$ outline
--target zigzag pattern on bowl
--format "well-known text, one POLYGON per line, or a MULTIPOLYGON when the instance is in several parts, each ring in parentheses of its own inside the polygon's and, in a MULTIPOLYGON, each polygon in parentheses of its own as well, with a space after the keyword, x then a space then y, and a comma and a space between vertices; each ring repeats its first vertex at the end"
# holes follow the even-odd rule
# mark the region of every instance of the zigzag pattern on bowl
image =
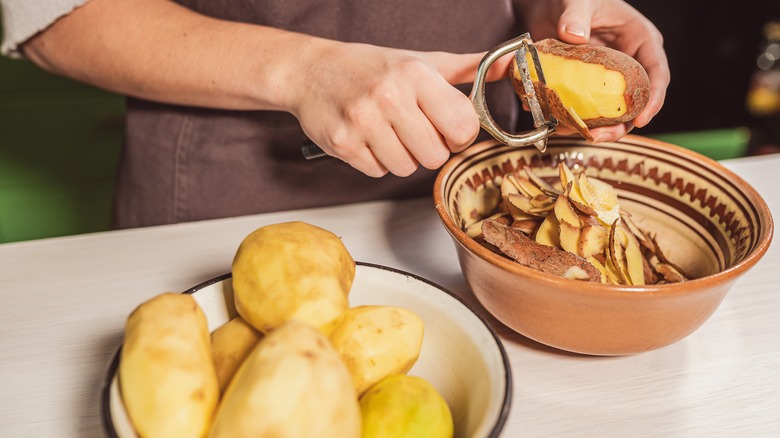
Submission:
MULTIPOLYGON (((569 140, 563 144, 559 141, 551 141, 544 155, 533 149, 493 148, 476 155, 463 163, 462 167, 476 166, 470 174, 458 176, 452 180, 456 186, 461 182, 472 189, 477 190, 499 185, 503 176, 523 167, 531 167, 542 177, 552 180, 556 180, 558 163, 563 162, 573 169, 584 168, 587 174, 601 179, 615 186, 622 197, 634 193, 655 199, 672 208, 683 211, 715 236, 722 253, 726 258, 723 262, 726 268, 744 259, 757 243, 756 231, 749 225, 756 221, 757 212, 750 207, 751 203, 744 196, 730 181, 710 170, 698 160, 686 156, 672 155, 665 151, 641 144, 611 148, 609 143, 596 146, 588 144, 578 146, 577 142, 569 140), (722 245, 731 246, 731 251, 722 245)), ((459 210, 452 204, 451 213, 459 210)))

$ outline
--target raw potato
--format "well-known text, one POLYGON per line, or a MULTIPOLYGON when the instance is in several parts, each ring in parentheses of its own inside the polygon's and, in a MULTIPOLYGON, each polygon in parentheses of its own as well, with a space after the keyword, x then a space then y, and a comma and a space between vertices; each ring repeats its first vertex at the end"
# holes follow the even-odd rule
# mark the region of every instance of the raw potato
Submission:
POLYGON ((266 333, 290 320, 302 321, 329 334, 349 307, 348 296, 355 274, 355 263, 339 237, 328 231, 303 222, 288 222, 261 227, 250 234, 243 240, 234 258, 232 269, 236 309, 243 318, 259 331, 266 333))
POLYGON ((227 389, 218 409, 210 435, 213 438, 274 437, 301 438, 320 437, 348 438, 360 436, 361 428, 360 409, 347 368, 326 337, 319 331, 303 323, 290 321, 265 336, 240 367, 227 389))
POLYGON ((164 293, 140 305, 128 318, 118 372, 122 399, 130 419, 139 435, 143 437, 202 437, 208 432, 219 395, 219 388, 213 363, 206 317, 191 295, 170 293, 164 293))
POLYGON ((360 405, 363 422, 363 438, 451 438, 454 432, 453 420, 449 407, 444 399, 429 382, 419 377, 406 375, 395 375, 384 379, 371 388, 360 398, 360 405))
POLYGON ((261 339, 263 335, 239 316, 222 325, 212 333, 211 338, 213 360, 219 383, 220 393, 223 393, 239 366, 261 339))
MULTIPOLYGON (((546 88, 539 82, 530 55, 528 59, 537 97, 546 102, 549 113, 556 117, 561 125, 574 129, 587 139, 593 141, 589 128, 620 124, 633 120, 645 107, 649 98, 649 79, 645 70, 634 58, 622 52, 602 46, 572 45, 553 39, 546 39, 533 43, 537 50, 546 82, 546 88)), ((511 63, 510 76, 517 94, 523 99, 525 95, 516 61, 511 63)))
POLYGON ((390 375, 403 374, 409 371, 417 360, 421 350, 424 328, 423 321, 412 311, 394 306, 364 305, 349 309, 341 322, 330 336, 330 340, 349 370, 358 396, 382 379, 390 375))

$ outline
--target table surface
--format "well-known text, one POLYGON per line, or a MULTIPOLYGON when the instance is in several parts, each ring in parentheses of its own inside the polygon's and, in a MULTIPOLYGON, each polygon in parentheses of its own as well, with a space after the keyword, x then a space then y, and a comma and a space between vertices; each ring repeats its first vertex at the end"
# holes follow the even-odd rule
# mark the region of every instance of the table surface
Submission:
MULTIPOLYGON (((420 275, 460 295, 476 312, 485 313, 469 290, 461 274, 452 242, 440 223, 429 198, 397 202, 377 202, 109 232, 0 245, 0 437, 103 437, 100 391, 111 360, 121 342, 126 316, 140 303, 164 291, 181 291, 228 271, 238 243, 254 229, 267 224, 300 219, 330 230, 341 237, 356 260, 389 266, 420 275)), ((671 346, 638 355, 615 357, 592 357, 557 351, 522 337, 490 318, 509 355, 514 379, 513 403, 504 436, 780 436, 780 295, 779 289, 780 253, 774 243, 762 260, 735 285, 714 315, 695 333, 671 346)), ((776 181, 780 160, 779 155, 744 158, 723 162, 757 189, 771 207, 774 218, 780 217, 780 195, 776 181)))

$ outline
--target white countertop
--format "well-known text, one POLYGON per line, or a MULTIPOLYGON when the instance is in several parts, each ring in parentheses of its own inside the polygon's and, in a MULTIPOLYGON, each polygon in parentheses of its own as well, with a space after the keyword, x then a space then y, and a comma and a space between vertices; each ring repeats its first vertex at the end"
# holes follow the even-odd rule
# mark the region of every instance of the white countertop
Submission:
MULTIPOLYGON (((460 295, 484 315, 462 277, 451 240, 439 222, 430 198, 400 202, 378 202, 93 234, 0 245, 0 437, 104 437, 101 419, 101 390, 109 364, 121 341, 126 316, 141 302, 164 291, 182 291, 212 277, 229 272, 233 255, 243 237, 261 225, 301 219, 339 234, 356 260, 390 266, 422 276, 460 295)), ((736 284, 712 318, 691 336, 673 345, 639 355, 619 357, 593 357, 564 353, 530 341, 491 320, 500 334, 510 358, 514 380, 513 404, 503 437, 580 436, 661 436, 668 437, 737 436, 780 436, 780 250, 776 241, 761 261, 736 284)), ((780 190, 776 181, 780 170, 780 155, 745 158, 723 162, 757 189, 771 207, 774 218, 780 218, 780 190)))

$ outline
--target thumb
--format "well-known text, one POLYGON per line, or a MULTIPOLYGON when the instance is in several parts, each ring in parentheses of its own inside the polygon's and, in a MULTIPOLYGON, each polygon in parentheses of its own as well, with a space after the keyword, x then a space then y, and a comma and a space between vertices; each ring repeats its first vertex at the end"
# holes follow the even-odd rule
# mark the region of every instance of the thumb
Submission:
MULTIPOLYGON (((473 82, 476 76, 477 70, 486 52, 466 54, 456 54, 441 52, 429 52, 425 54, 425 58, 442 76, 447 82, 453 85, 471 83, 473 82)), ((509 54, 498 59, 491 65, 486 78, 487 81, 495 81, 507 77, 509 65, 513 56, 509 54)))
POLYGON ((590 1, 574 1, 564 2, 563 10, 558 21, 557 30, 558 36, 560 40, 571 44, 584 44, 589 41, 591 28, 591 18, 593 14, 593 7, 590 1))

